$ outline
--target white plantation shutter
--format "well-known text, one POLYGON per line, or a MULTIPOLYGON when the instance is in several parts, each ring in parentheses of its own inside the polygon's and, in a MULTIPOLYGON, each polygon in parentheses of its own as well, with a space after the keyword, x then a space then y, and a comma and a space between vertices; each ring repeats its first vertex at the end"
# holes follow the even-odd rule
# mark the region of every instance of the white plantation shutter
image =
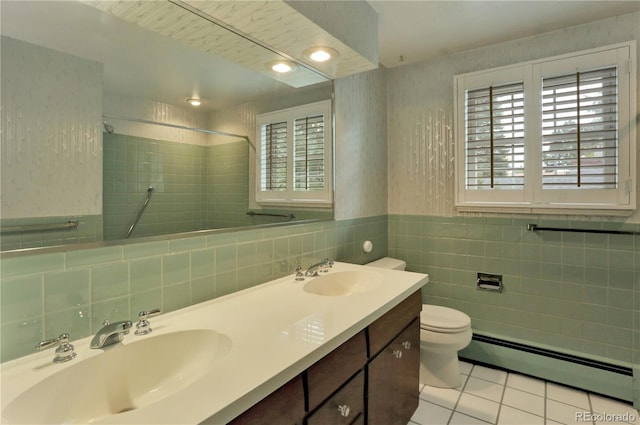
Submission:
POLYGON ((264 191, 280 191, 287 190, 287 121, 263 125, 261 127, 261 149, 262 155, 260 159, 261 170, 260 181, 260 188, 264 191))
POLYGON ((256 188, 255 201, 260 204, 269 205, 285 204, 290 205, 300 204, 306 206, 310 204, 322 208, 332 206, 332 151, 331 106, 330 100, 313 103, 257 116, 257 130, 260 141, 257 147, 256 158, 256 188))
POLYGON ((482 88, 468 91, 466 98, 466 188, 474 190, 497 189, 521 189, 524 185, 524 83, 519 82, 505 85, 482 88))
POLYGON ((296 119, 294 125, 294 190, 299 191, 311 191, 324 190, 325 184, 325 142, 324 138, 325 130, 325 118, 322 114, 316 116, 300 118, 296 119))
POLYGON ((544 189, 591 188, 616 188, 618 184, 618 113, 617 70, 615 66, 606 68, 543 79, 542 108, 543 112, 542 121, 542 184, 544 189))
POLYGON ((490 211, 535 213, 585 213, 627 214, 636 207, 636 65, 636 41, 462 75, 455 77, 456 103, 456 133, 460 138, 456 145, 456 207, 462 211, 490 211))

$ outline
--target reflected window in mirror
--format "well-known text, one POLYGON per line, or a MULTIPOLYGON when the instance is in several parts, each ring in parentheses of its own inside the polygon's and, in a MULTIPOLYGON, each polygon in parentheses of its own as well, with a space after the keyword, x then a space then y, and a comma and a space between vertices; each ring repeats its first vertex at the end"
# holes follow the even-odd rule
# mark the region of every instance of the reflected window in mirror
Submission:
POLYGON ((255 199, 258 204, 275 206, 282 205, 315 207, 320 208, 332 206, 332 160, 331 102, 327 100, 263 114, 257 117, 257 136, 256 173, 257 179, 255 199))
MULTIPOLYGON (((187 237, 186 232, 223 232, 257 226, 279 226, 310 220, 332 220, 332 208, 256 205, 255 132, 257 114, 333 98, 333 82, 307 67, 299 66, 285 78, 262 66, 281 56, 172 3, 154 15, 159 22, 194 22, 194 27, 187 26, 182 40, 125 19, 145 14, 116 15, 106 2, 3 2, 0 40, 3 67, 1 76, 3 122, 14 123, 0 134, 3 150, 0 160, 2 203, 0 222, 0 250, 35 254, 39 248, 64 245, 64 250, 85 249, 87 244, 95 246, 114 245, 144 237, 145 241, 187 237), (261 64, 258 70, 233 60, 240 51, 251 52, 252 62, 261 64), (203 101, 197 111, 184 100, 196 97, 203 101), (149 186, 154 190, 146 208, 149 186), (218 134, 225 132, 240 136, 231 137, 218 134), (195 47, 189 41, 202 40, 195 47)), ((132 9, 148 10, 150 2, 129 2, 132 9)), ((326 121, 327 132, 332 132, 332 119, 326 121)), ((324 157, 333 164, 333 157, 324 157)))

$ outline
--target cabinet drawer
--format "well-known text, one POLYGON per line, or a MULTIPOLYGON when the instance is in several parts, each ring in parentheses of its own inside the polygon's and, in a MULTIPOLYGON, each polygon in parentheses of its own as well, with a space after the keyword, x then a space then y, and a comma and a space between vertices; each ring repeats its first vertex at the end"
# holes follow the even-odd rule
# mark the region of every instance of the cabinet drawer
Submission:
POLYGON ((422 301, 421 290, 418 290, 402 302, 373 323, 367 329, 369 336, 369 357, 372 358, 377 354, 393 339, 415 318, 419 317, 422 306, 422 301))
POLYGON ((307 370, 307 376, 309 411, 311 411, 318 406, 359 370, 363 368, 367 360, 366 336, 364 331, 361 331, 339 347, 327 355, 307 370))
POLYGON ((419 401, 420 334, 419 321, 415 318, 412 323, 374 358, 368 365, 368 425, 406 425, 417 408, 419 401))
POLYGON ((302 377, 299 375, 269 395, 238 417, 229 423, 229 425, 271 425, 275 424, 290 425, 302 425, 305 414, 304 401, 304 391, 302 377))
POLYGON ((364 424, 364 372, 361 371, 332 397, 322 404, 319 409, 312 413, 307 419, 307 425, 339 425, 364 424))

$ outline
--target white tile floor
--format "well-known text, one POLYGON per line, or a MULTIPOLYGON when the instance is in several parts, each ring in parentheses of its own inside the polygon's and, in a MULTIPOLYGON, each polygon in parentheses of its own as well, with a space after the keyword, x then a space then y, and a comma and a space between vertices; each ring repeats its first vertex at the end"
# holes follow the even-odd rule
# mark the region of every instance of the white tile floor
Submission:
POLYGON ((443 389, 425 386, 421 386, 419 406, 408 425, 484 425, 488 424, 507 425, 536 425, 583 424, 596 425, 615 424, 626 425, 631 424, 640 425, 640 414, 630 404, 572 388, 518 374, 467 363, 461 361, 462 385, 454 389, 443 389))

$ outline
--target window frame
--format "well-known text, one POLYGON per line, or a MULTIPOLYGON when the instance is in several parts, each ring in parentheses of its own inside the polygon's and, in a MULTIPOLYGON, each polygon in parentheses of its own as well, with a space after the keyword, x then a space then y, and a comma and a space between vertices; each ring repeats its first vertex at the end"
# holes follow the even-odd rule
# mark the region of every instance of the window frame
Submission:
POLYGON ((256 120, 256 133, 255 178, 255 187, 254 194, 256 203, 262 206, 289 206, 323 208, 331 208, 333 204, 333 118, 331 108, 331 99, 321 101, 257 115, 256 120), (319 115, 324 115, 324 190, 306 191, 294 190, 294 124, 296 120, 319 115), (264 125, 283 121, 287 122, 287 189, 278 191, 270 190, 262 190, 261 180, 262 168, 262 143, 261 132, 264 125))
POLYGON ((628 42, 497 68, 454 76, 454 116, 456 133, 455 166, 455 185, 456 189, 455 206, 458 211, 491 212, 592 214, 627 215, 636 209, 636 82, 636 41, 628 42), (618 185, 616 189, 542 189, 542 78, 597 68, 603 68, 612 65, 617 66, 618 82, 618 185), (520 81, 524 81, 525 135, 525 177, 523 190, 511 189, 467 189, 467 174, 466 95, 468 91, 520 81))

